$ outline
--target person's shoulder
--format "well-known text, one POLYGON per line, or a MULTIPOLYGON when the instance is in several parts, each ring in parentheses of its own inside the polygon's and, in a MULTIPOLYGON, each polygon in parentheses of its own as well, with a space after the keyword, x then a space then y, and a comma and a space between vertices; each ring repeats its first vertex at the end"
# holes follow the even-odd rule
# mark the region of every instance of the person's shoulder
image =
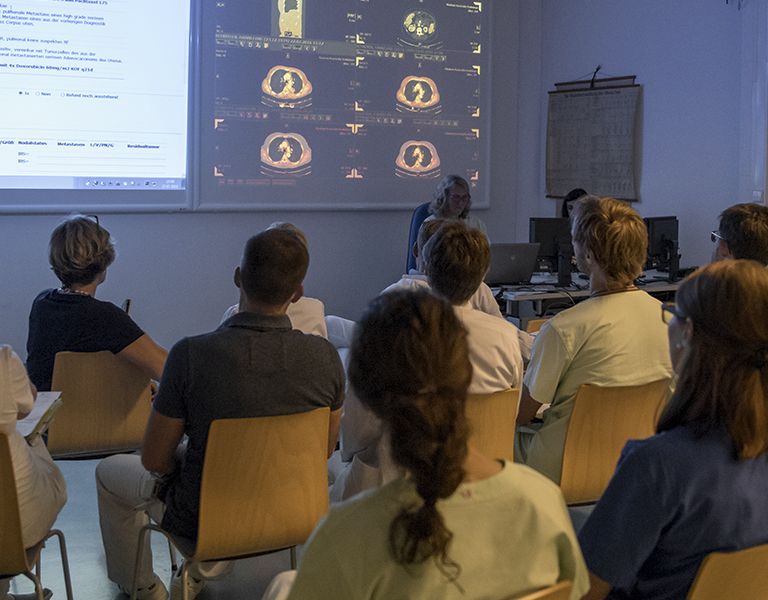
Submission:
POLYGON ((326 527, 330 529, 336 529, 347 532, 353 537, 360 537, 360 531, 350 525, 356 523, 365 523, 367 533, 372 533, 377 527, 386 527, 387 531, 392 520, 404 506, 416 500, 416 496, 413 486, 406 479, 398 478, 378 488, 365 490, 332 507, 326 520, 326 527))
POLYGON ((511 462, 507 462, 502 472, 503 477, 506 479, 510 489, 515 493, 525 497, 534 498, 552 497, 553 498, 562 498, 562 494, 558 485, 544 475, 533 469, 525 465, 511 462))
POLYGON ((311 297, 303 296, 296 302, 288 307, 294 306, 308 311, 318 312, 318 311, 324 314, 325 309, 324 304, 321 300, 311 297))

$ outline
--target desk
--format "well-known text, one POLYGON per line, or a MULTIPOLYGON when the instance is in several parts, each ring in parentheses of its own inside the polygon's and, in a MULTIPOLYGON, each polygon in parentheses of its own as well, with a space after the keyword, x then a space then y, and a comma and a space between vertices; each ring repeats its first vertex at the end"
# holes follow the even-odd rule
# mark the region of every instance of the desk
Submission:
MULTIPOLYGON (((555 287, 556 276, 552 276, 548 274, 536 274, 532 279, 532 284, 524 286, 502 286, 501 298, 506 304, 506 315, 519 319, 519 327, 524 328, 525 322, 530 318, 543 316, 546 309, 545 305, 557 300, 567 300, 570 305, 589 297, 588 281, 579 278, 577 274, 572 275, 573 286, 566 288, 555 287), (522 303, 530 303, 531 310, 521 310, 522 303)), ((656 279, 662 275, 650 271, 646 273, 645 283, 637 286, 642 290, 654 296, 673 296, 679 286, 679 282, 669 282, 665 280, 656 279)))

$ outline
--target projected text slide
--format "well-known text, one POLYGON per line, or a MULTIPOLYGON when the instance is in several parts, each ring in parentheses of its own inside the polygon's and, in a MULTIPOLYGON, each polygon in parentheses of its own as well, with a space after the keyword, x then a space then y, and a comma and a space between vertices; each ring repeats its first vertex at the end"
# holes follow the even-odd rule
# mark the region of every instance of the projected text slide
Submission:
POLYGON ((0 188, 61 189, 184 189, 187 176, 188 75, 190 14, 189 0, 0 0, 0 135, 0 188))

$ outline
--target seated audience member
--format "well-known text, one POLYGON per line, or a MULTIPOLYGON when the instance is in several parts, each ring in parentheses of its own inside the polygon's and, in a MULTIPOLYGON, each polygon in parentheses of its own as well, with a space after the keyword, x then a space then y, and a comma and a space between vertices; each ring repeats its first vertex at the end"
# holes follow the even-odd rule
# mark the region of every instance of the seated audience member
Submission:
MULTIPOLYGON (((387 293, 396 289, 416 289, 422 287, 430 287, 425 271, 423 252, 424 247, 428 241, 437 230, 448 221, 443 219, 426 220, 420 227, 416 242, 412 250, 416 260, 417 269, 413 269, 408 273, 403 275, 400 280, 384 289, 381 293, 387 293)), ((482 281, 470 299, 470 304, 473 308, 497 317, 503 318, 493 293, 487 284, 482 281)))
MULTIPOLYGON (((289 414, 327 406, 331 408, 328 455, 336 445, 344 387, 344 372, 337 353, 328 340, 292 329, 286 308, 300 297, 309 259, 306 246, 293 232, 271 228, 249 239, 233 279, 240 290, 240 311, 212 333, 183 339, 171 349, 145 434, 142 455, 116 455, 103 460, 96 469, 100 522, 109 578, 125 591, 131 587, 139 529, 147 522, 146 511, 158 518, 162 514, 162 526, 173 534, 193 539, 197 536, 200 486, 209 426, 213 420, 289 414), (162 499, 150 498, 148 491, 154 473, 170 479, 168 490, 162 499), (189 439, 180 464, 176 459, 177 446, 185 433, 189 439)), ((139 572, 140 599, 166 599, 165 587, 153 572, 148 540, 139 572)), ((192 569, 192 592, 198 591, 206 574, 192 569)), ((181 592, 178 576, 172 584, 181 592)))
POLYGON ((540 427, 518 429, 515 459, 527 464, 556 482, 560 481, 564 442, 574 397, 581 384, 608 386, 637 385, 672 376, 664 325, 658 318, 660 302, 635 286, 634 281, 639 275, 645 262, 647 249, 647 230, 640 216, 628 205, 613 199, 588 196, 576 201, 571 218, 573 246, 579 270, 589 275, 591 297, 554 316, 543 325, 535 340, 529 366, 525 376, 518 419, 518 425, 529 425, 543 403, 552 405, 545 413, 540 427))
MULTIPOLYGON (((468 228, 460 223, 448 222, 437 231, 425 246, 425 265, 431 288, 438 294, 448 299, 468 332, 469 354, 473 369, 469 392, 473 394, 485 394, 506 390, 520 385, 523 369, 518 340, 518 329, 508 322, 471 308, 468 302, 488 268, 490 254, 487 238, 477 229, 468 228)), ((329 466, 335 477, 331 490, 331 501, 343 500, 369 487, 377 487, 398 474, 397 469, 388 462, 387 440, 382 438, 383 429, 377 417, 360 402, 352 391, 348 395, 342 418, 340 458, 343 464, 339 465, 333 460, 329 466)))
POLYGON ((488 239, 477 229, 467 227, 462 224, 449 222, 442 226, 430 239, 424 247, 425 271, 432 289, 451 303, 467 331, 473 374, 469 391, 473 394, 491 393, 519 386, 521 382, 523 369, 517 328, 504 320, 499 320, 471 307, 469 301, 477 289, 489 267, 490 253, 488 239))
POLYGON ((49 260, 52 269, 62 284, 60 288, 42 291, 34 300, 29 318, 27 370, 32 381, 40 391, 50 391, 56 353, 65 351, 84 352, 109 351, 141 368, 150 378, 159 379, 168 353, 153 341, 123 310, 111 303, 95 299, 97 287, 105 280, 108 268, 115 259, 115 250, 109 232, 99 225, 98 221, 81 215, 69 218, 53 230, 49 247, 49 260))
POLYGON ((752 203, 744 203, 728 207, 720 216, 719 230, 710 233, 714 244, 712 260, 733 259, 751 259, 768 266, 768 207, 752 203))
POLYGON ((768 317, 768 271, 758 262, 738 260, 714 263, 700 269, 683 281, 677 293, 677 304, 665 305, 663 315, 668 322, 669 349, 678 379, 675 393, 660 417, 655 437, 628 442, 608 487, 578 536, 592 577, 590 600, 609 598, 656 600, 685 598, 704 557, 713 551, 728 552, 768 543, 768 317))
POLYGON ((588 589, 587 573, 558 487, 526 467, 485 457, 469 447, 465 403, 472 373, 466 332, 451 305, 425 290, 399 291, 375 298, 361 320, 350 353, 349 379, 358 397, 381 420, 391 440, 392 458, 407 474, 385 486, 339 505, 317 526, 306 546, 298 571, 279 574, 263 598, 284 598, 290 592, 289 599, 365 600, 375 598, 503 598, 517 596, 565 580, 575 581, 571 599, 579 599, 588 589))
POLYGON ((479 229, 487 236, 487 231, 483 222, 478 218, 469 214, 471 204, 470 185, 463 177, 456 175, 446 175, 438 184, 429 207, 430 216, 424 221, 429 221, 437 219, 459 220, 472 227, 479 229))
MULTIPOLYGON (((328 339, 328 334, 325 316, 325 308, 321 300, 304 296, 302 287, 302 295, 296 300, 290 304, 286 313, 290 320, 293 328, 309 334, 314 334, 328 339)), ((308 244, 305 234, 297 227, 291 223, 283 222, 274 222, 267 229, 280 229, 293 232, 308 249, 308 244)), ((221 320, 221 324, 240 311, 239 303, 227 308, 221 320)))
POLYGON ((584 189, 576 188, 570 191, 564 196, 561 208, 561 217, 569 218, 571 214, 574 203, 581 197, 588 195, 584 189))
MULTIPOLYGON (((45 537, 55 521, 58 514, 66 502, 66 486, 62 475, 49 454, 41 438, 29 445, 16 428, 17 418, 24 418, 32 410, 36 392, 29 380, 23 364, 10 346, 2 345, 0 349, 0 432, 8 437, 20 512, 22 541, 26 548, 32 547, 45 537)), ((30 600, 38 598, 36 594, 15 595, 8 594, 10 579, 0 579, 0 600, 30 600)), ((50 597, 50 592, 46 590, 46 598, 50 597)))

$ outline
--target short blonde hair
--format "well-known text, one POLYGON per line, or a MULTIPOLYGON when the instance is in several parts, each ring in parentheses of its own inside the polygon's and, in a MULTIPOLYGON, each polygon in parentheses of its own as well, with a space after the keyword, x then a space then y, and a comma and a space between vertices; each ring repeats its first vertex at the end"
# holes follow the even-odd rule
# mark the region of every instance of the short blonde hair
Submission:
POLYGON ((618 281, 632 281, 640 275, 646 260, 648 243, 647 227, 638 213, 627 204, 612 198, 598 198, 594 196, 584 196, 575 202, 572 209, 571 218, 573 240, 582 245, 591 255, 607 276, 618 281))
POLYGON ((88 284, 94 281, 98 275, 107 269, 115 259, 115 248, 109 232, 92 219, 81 215, 73 215, 55 228, 51 235, 49 246, 49 262, 53 271, 65 287, 75 284, 88 284))

